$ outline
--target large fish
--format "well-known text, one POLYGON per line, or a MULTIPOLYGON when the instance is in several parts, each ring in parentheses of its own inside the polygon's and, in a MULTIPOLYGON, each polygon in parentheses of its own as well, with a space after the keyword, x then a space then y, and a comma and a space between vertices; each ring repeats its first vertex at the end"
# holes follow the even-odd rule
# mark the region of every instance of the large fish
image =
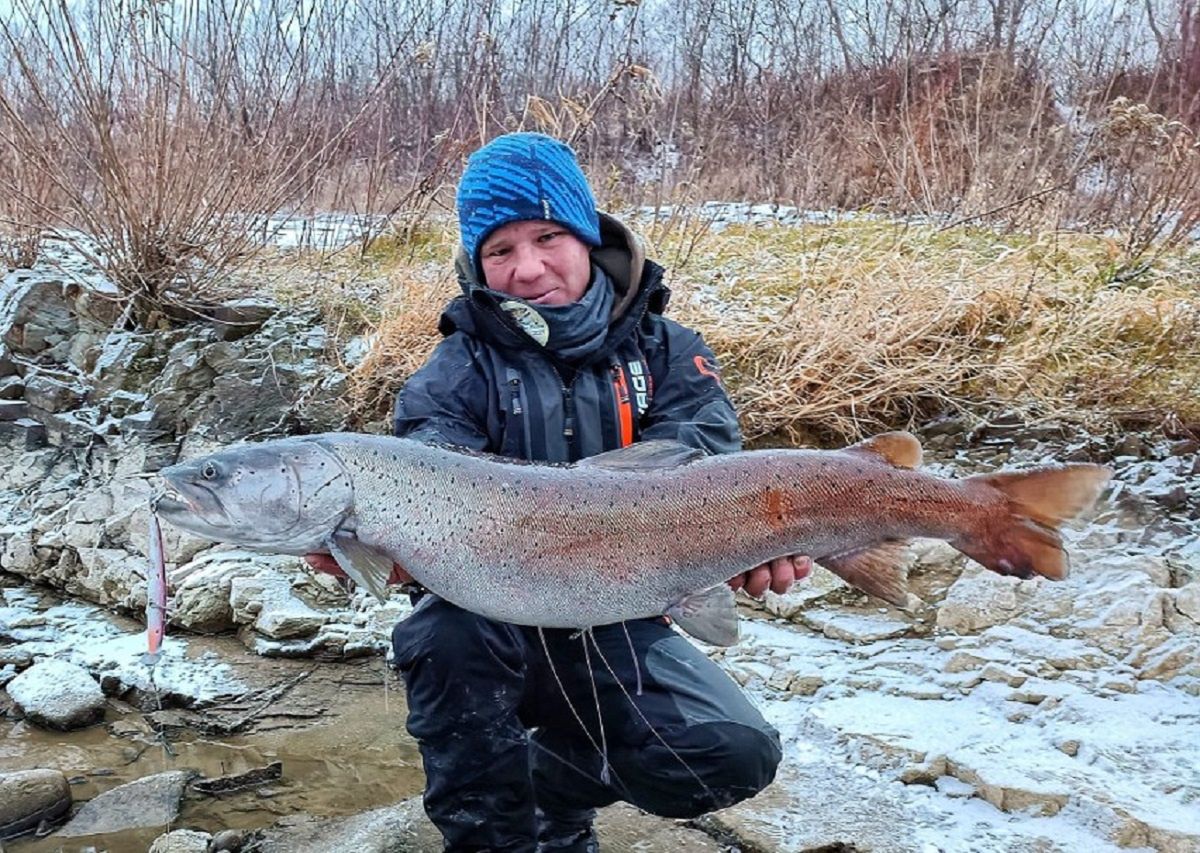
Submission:
POLYGON ((533 464, 456 451, 402 439, 356 434, 324 434, 243 445, 161 471, 167 488, 156 500, 156 510, 166 521, 204 537, 273 553, 329 552, 352 578, 382 598, 394 560, 428 589, 466 609, 503 622, 557 628, 580 628, 666 613, 699 639, 727 645, 737 639, 736 610, 725 580, 780 555, 805 554, 860 589, 894 603, 905 604, 904 549, 910 537, 940 538, 994 571, 1009 575, 1063 578, 1068 563, 1056 528, 1091 505, 1111 473, 1100 465, 1078 464, 946 479, 919 472, 921 445, 908 433, 888 433, 842 450, 762 450, 710 456, 673 442, 650 441, 567 465, 533 464))

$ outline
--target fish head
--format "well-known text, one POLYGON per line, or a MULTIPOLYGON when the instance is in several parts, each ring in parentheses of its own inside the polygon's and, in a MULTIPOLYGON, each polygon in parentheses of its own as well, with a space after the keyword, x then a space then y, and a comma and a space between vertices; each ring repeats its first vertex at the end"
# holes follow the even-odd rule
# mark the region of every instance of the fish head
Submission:
POLYGON ((304 554, 324 550, 326 541, 353 510, 353 484, 350 475, 334 452, 316 440, 284 439, 236 447, 161 470, 164 489, 152 502, 153 511, 171 524, 205 538, 272 553, 304 554))

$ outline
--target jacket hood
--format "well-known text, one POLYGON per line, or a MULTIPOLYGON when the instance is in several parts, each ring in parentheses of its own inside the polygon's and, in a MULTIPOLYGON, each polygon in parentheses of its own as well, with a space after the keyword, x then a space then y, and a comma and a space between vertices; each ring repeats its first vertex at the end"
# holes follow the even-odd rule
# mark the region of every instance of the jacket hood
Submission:
MULTIPOLYGON (((669 291, 662 282, 663 269, 646 258, 642 240, 619 220, 607 214, 600 213, 601 245, 590 251, 592 263, 602 268, 612 280, 615 292, 614 304, 606 346, 589 361, 606 354, 634 329, 646 312, 663 313, 669 298, 669 291)), ((473 337, 511 348, 541 349, 499 305, 500 300, 480 281, 477 271, 464 250, 460 248, 455 258, 455 270, 463 295, 452 300, 443 312, 438 329, 445 336, 461 331, 473 337)))

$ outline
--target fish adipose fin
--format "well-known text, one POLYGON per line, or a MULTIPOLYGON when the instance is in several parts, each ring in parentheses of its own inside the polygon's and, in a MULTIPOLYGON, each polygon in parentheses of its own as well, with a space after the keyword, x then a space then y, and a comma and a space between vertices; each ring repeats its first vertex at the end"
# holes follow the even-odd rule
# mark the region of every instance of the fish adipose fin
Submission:
POLYGON ((1058 581, 1066 576, 1069 566, 1057 527, 1091 507, 1112 475, 1111 469, 1090 463, 1048 467, 1021 472, 1003 472, 969 477, 964 483, 985 485, 1001 492, 1009 501, 1009 513, 976 537, 963 538, 950 542, 953 546, 986 567, 998 573, 1026 578, 1039 575, 1058 581))
POLYGON ((393 560, 388 556, 364 544, 352 533, 342 531, 334 534, 328 541, 329 550, 341 569, 353 580, 383 602, 387 599, 387 583, 393 568, 393 560))
POLYGON ((815 561, 853 586, 899 607, 905 607, 908 602, 907 582, 905 568, 909 555, 909 540, 896 539, 837 555, 822 557, 815 561))
POLYGON ((618 470, 641 470, 678 467, 691 463, 707 456, 703 451, 672 440, 650 440, 633 444, 623 448, 598 454, 579 461, 575 466, 580 468, 593 467, 600 467, 618 470))
POLYGON ((922 463, 923 451, 918 439, 908 432, 896 431, 877 435, 846 448, 845 452, 868 454, 882 459, 896 468, 917 469, 922 463))
POLYGON ((709 589, 686 596, 666 612, 686 633, 706 643, 719 646, 731 646, 739 640, 738 618, 733 590, 723 583, 709 589))

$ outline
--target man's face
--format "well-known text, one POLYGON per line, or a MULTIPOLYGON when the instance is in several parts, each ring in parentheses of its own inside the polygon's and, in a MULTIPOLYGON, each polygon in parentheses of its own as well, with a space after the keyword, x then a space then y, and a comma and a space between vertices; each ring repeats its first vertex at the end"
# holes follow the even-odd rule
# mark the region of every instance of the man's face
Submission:
POLYGON ((537 304, 564 305, 578 301, 587 289, 591 275, 589 246, 560 224, 540 220, 527 220, 505 224, 490 234, 480 247, 480 264, 488 288, 537 304))

